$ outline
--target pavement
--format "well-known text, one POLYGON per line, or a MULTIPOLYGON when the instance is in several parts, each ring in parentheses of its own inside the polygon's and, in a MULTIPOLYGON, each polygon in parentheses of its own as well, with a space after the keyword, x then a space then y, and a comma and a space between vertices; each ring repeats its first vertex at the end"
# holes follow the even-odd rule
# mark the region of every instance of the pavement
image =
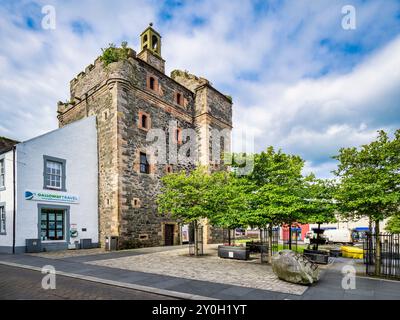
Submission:
MULTIPOLYGON (((92 262, 150 254, 161 251, 177 250, 173 247, 156 249, 146 250, 142 249, 85 255, 60 256, 56 258, 50 258, 45 255, 30 255, 26 254, 14 255, 0 254, 0 265, 12 268, 17 272, 36 272, 40 278, 44 276, 38 272, 45 265, 52 265, 57 271, 57 279, 68 277, 74 280, 84 281, 78 286, 83 295, 87 292, 87 297, 91 297, 90 288, 86 289, 84 283, 89 287, 94 284, 116 288, 123 290, 130 290, 173 298, 199 300, 203 299, 256 300, 342 300, 357 299, 363 300, 380 299, 400 299, 400 281, 390 281, 356 276, 355 289, 342 289, 342 283, 343 277, 342 268, 347 265, 357 265, 355 260, 340 258, 333 258, 330 265, 324 267, 321 273, 321 279, 317 284, 307 287, 302 294, 294 294, 215 282, 185 278, 163 274, 157 274, 148 272, 129 270, 95 264, 92 262)), ((0 282, 0 299, 10 287, 6 279, 0 282)), ((18 288, 25 291, 22 281, 18 288)), ((242 273, 246 267, 243 263, 242 273)), ((130 299, 136 299, 133 295, 130 299)), ((26 288, 31 288, 28 284, 26 288)))
POLYGON ((54 290, 50 289, 45 290, 41 286, 43 275, 36 271, 8 266, 0 265, 0 300, 171 300, 173 298, 141 291, 113 286, 77 279, 71 279, 70 277, 56 276, 56 287, 54 290))

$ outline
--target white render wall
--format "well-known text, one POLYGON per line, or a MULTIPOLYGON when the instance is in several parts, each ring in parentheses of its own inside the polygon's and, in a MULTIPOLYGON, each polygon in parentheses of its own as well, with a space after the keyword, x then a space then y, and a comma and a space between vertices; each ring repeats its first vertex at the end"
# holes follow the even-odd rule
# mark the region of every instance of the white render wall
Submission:
MULTIPOLYGON (((346 229, 351 230, 356 228, 359 227, 368 227, 369 225, 369 219, 367 218, 361 218, 357 220, 341 221, 335 223, 325 224, 321 224, 321 228, 327 228, 346 229)), ((380 230, 381 232, 385 232, 385 227, 388 219, 386 219, 380 222, 380 230)), ((317 228, 319 224, 310 224, 310 230, 313 228, 317 228)), ((373 226, 374 228, 374 223, 373 226)))
MULTIPOLYGON (((70 224, 77 224, 78 238, 70 238, 70 244, 83 238, 91 238, 93 243, 98 243, 98 196, 97 141, 96 120, 94 116, 73 123, 69 125, 17 145, 17 194, 16 247, 25 247, 25 240, 39 238, 38 204, 44 204, 70 206, 70 224), (59 158, 66 160, 66 192, 58 191, 50 191, 54 193, 73 195, 79 196, 79 203, 62 203, 25 200, 25 191, 43 191, 44 179, 43 175, 44 165, 43 155, 59 158), (82 228, 87 228, 86 232, 82 232, 82 228)), ((65 237, 69 232, 69 224, 65 229, 65 237)))
POLYGON ((12 246, 12 235, 13 225, 12 221, 13 211, 13 152, 9 151, 0 155, 0 159, 4 159, 5 171, 5 189, 0 191, 0 205, 5 203, 6 219, 6 235, 0 234, 0 248, 6 246, 12 246))

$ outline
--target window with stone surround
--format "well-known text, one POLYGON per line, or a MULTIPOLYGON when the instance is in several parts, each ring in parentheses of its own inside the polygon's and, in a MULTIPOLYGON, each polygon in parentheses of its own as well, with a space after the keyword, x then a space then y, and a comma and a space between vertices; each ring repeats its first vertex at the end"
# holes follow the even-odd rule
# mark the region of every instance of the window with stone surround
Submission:
POLYGON ((167 164, 165 168, 165 170, 167 174, 172 173, 173 173, 173 166, 169 164, 167 164))
POLYGON ((5 235, 6 233, 6 216, 5 207, 4 205, 0 205, 0 236, 1 234, 5 235))
POLYGON ((176 128, 174 132, 174 141, 178 144, 182 144, 182 129, 180 128, 176 128))
POLYGON ((176 92, 175 95, 175 102, 177 105, 184 106, 184 99, 182 93, 178 92, 176 92))
POLYGON ((132 203, 132 207, 136 208, 140 208, 141 205, 140 200, 139 198, 133 198, 132 203))
POLYGON ((151 75, 148 75, 147 78, 147 88, 155 92, 158 92, 158 80, 155 76, 151 75))
POLYGON ((140 152, 140 173, 150 174, 150 166, 148 160, 148 155, 145 153, 144 152, 140 152))
POLYGON ((149 114, 142 111, 139 111, 139 115, 138 119, 139 123, 139 128, 145 130, 149 130, 151 126, 151 119, 149 114))
POLYGON ((5 187, 5 163, 4 158, 2 159, 0 159, 0 189, 4 189, 5 187))

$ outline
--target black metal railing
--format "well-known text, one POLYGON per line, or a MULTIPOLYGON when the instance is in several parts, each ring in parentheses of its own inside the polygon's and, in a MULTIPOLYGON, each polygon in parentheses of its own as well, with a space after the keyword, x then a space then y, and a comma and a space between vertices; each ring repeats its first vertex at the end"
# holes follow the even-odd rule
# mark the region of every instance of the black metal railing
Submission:
MULTIPOLYGON (((380 244, 380 270, 379 275, 383 277, 391 278, 400 279, 400 234, 383 233, 379 234, 380 244)), ((376 235, 372 233, 366 233, 366 238, 363 244, 364 256, 363 254, 364 263, 366 266, 366 275, 376 275, 376 265, 377 265, 375 256, 376 252, 376 235)))
POLYGON ((191 223, 189 227, 189 255, 200 256, 204 255, 203 240, 203 226, 199 224, 195 223, 191 223))
POLYGON ((284 228, 283 233, 283 237, 282 241, 283 249, 285 250, 289 249, 297 252, 298 248, 297 243, 298 245, 298 238, 300 234, 301 236, 301 231, 296 228, 291 227, 290 229, 288 228, 284 228))

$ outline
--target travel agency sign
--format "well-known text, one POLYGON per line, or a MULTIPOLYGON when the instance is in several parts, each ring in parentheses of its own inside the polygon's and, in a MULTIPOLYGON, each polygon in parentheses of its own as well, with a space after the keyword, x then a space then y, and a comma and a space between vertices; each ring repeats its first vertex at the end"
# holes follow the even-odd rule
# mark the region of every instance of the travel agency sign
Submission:
POLYGON ((29 191, 25 191, 25 200, 38 201, 58 202, 61 203, 79 203, 79 196, 68 194, 61 194, 53 192, 41 192, 29 191))

